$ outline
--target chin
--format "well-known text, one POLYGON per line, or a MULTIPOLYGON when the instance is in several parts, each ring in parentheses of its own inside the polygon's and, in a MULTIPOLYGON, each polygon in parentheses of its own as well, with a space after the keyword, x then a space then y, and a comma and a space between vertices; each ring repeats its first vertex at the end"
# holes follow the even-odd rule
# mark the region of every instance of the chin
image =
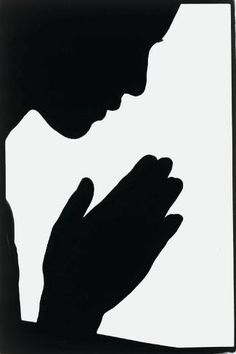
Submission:
POLYGON ((83 136, 90 130, 92 123, 84 127, 75 127, 73 128, 71 127, 67 129, 68 128, 64 128, 62 129, 53 127, 57 132, 67 138, 72 139, 77 139, 82 137, 83 136))
POLYGON ((79 111, 76 115, 73 111, 73 115, 71 115, 71 120, 66 111, 63 115, 62 112, 54 114, 46 114, 46 112, 42 112, 42 115, 46 121, 50 126, 53 129, 63 136, 67 138, 73 139, 77 139, 85 135, 90 129, 93 123, 97 121, 100 121, 105 118, 107 110, 102 110, 91 112, 85 116, 83 111, 82 115, 79 111), (82 118, 79 117, 84 117, 82 118))

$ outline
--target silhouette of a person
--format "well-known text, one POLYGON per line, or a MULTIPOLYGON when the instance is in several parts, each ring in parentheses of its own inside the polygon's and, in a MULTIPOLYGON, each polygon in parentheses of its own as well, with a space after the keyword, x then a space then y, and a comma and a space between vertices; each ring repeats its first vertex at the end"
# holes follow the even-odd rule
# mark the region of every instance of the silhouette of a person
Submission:
MULTIPOLYGON (((94 121, 104 118, 107 110, 118 110, 123 94, 139 95, 145 90, 148 54, 152 45, 161 40, 168 29, 179 7, 178 0, 141 1, 118 1, 111 4, 104 1, 46 1, 24 0, 20 3, 14 1, 10 4, 3 1, 1 16, 4 72, 1 81, 5 89, 2 96, 1 109, 3 114, 1 144, 1 167, 4 172, 4 142, 9 133, 30 109, 38 110, 50 126, 66 137, 79 138, 87 132, 94 121)), ((145 156, 102 202, 84 217, 93 195, 93 183, 88 179, 84 179, 65 207, 53 228, 43 264, 44 284, 38 321, 39 328, 49 334, 67 338, 87 338, 95 335, 104 313, 116 305, 134 289, 146 275, 155 259, 171 236, 175 233, 182 221, 182 217, 178 215, 165 216, 183 187, 180 179, 168 178, 173 163, 168 159, 158 160, 152 156, 145 156)), ((10 331, 21 326, 18 288, 18 272, 17 255, 14 241, 13 218, 9 207, 5 201, 5 179, 1 183, 2 216, 1 253, 1 278, 2 286, 0 304, 3 330, 10 331)))

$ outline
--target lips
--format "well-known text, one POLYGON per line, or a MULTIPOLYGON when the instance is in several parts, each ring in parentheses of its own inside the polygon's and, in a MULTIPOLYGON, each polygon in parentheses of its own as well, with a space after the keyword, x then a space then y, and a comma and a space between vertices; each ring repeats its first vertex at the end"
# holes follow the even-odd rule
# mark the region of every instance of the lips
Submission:
POLYGON ((119 98, 111 100, 109 104, 107 109, 111 111, 113 111, 119 109, 119 108, 121 104, 121 98, 119 98))

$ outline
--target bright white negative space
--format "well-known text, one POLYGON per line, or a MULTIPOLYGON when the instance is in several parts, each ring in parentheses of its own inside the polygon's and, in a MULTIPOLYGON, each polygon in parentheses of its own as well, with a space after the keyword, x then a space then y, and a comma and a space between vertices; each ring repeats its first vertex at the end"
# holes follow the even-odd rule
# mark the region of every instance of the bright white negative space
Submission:
POLYGON ((150 53, 148 71, 148 81, 145 93, 141 97, 123 96, 121 108, 115 112, 109 112, 103 121, 95 123, 87 135, 77 140, 66 139, 51 129, 36 111, 30 111, 7 138, 7 196, 14 212, 16 235, 20 268, 20 290, 22 319, 36 321, 40 296, 43 284, 41 265, 51 229, 67 200, 84 176, 89 176, 95 184, 95 196, 91 207, 97 204, 135 164, 143 155, 152 153, 158 157, 168 156, 174 160, 173 175, 181 178, 184 182, 184 191, 170 211, 184 215, 184 223, 159 256, 147 277, 124 301, 104 316, 99 333, 142 341, 172 346, 233 346, 233 278, 231 158, 231 91, 230 48, 230 5, 182 5, 172 25, 163 42, 153 46, 150 53))

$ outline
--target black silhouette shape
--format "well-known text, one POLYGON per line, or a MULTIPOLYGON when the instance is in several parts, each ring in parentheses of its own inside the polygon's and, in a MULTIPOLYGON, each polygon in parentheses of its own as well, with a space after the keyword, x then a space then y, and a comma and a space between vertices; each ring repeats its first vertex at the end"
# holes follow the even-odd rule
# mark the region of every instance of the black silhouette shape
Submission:
POLYGON ((93 185, 90 179, 84 179, 70 199, 61 214, 52 231, 44 262, 44 289, 41 301, 40 312, 38 323, 50 332, 63 337, 84 337, 95 335, 104 313, 116 305, 134 289, 147 274, 152 264, 169 239, 177 230, 183 219, 180 215, 171 215, 164 217, 182 189, 182 183, 179 179, 167 178, 172 166, 171 159, 164 159, 158 160, 152 156, 147 156, 140 160, 130 173, 122 180, 104 200, 84 217, 83 216, 91 201, 93 194, 93 185))
MULTIPOLYGON (((161 40, 168 29, 181 3, 177 0, 137 1, 119 1, 111 2, 90 0, 86 1, 64 0, 52 1, 24 0, 2 1, 0 14, 1 38, 0 44, 1 64, 4 69, 1 73, 1 114, 4 118, 1 122, 1 170, 5 171, 5 160, 4 139, 30 109, 38 110, 49 124, 60 133, 71 138, 77 138, 86 133, 93 122, 104 117, 108 109, 113 110, 118 108, 123 94, 140 95, 145 88, 148 54, 152 45, 161 40)), ((81 210, 81 222, 74 226, 75 232, 60 232, 57 225, 70 224, 66 219, 66 213, 72 211, 71 200, 54 228, 44 264, 45 284, 39 317, 39 327, 43 331, 74 337, 77 332, 78 321, 83 321, 84 330, 80 325, 80 337, 94 335, 104 313, 124 298, 145 276, 158 253, 180 224, 181 218, 176 216, 163 217, 181 189, 181 183, 167 178, 168 173, 167 160, 159 162, 147 156, 109 195, 104 201, 84 218, 81 210), (120 262, 119 255, 126 246, 126 260, 124 264, 128 265, 128 256, 135 245, 133 237, 136 233, 137 259, 124 278, 125 269, 120 262), (53 263, 56 259, 67 255, 73 244, 73 256, 70 263, 58 264, 53 263), (99 278, 104 285, 109 278, 110 286, 104 298, 104 292, 99 293, 99 278), (66 290, 70 296, 74 295, 77 306, 65 303, 66 290), (62 245, 55 235, 61 235, 62 239, 69 233, 70 243, 62 245), (90 306, 88 319, 83 318, 81 309, 83 305, 90 306), (89 259, 98 264, 97 272, 103 272, 102 279, 92 268, 89 259), (117 254, 114 250, 114 240, 119 237, 125 238, 125 243, 116 242, 117 254), (150 236, 147 244, 142 238, 146 232, 150 236), (97 222, 101 228, 102 235, 94 228, 97 222), (160 191, 160 202, 156 203, 155 195, 160 191), (85 252, 83 259, 77 255, 83 248, 85 252), (142 261, 140 252, 145 250, 146 259, 142 261), (117 280, 117 285, 111 281, 111 272, 117 280), (108 238, 110 228, 116 238, 108 238), (98 248, 103 256, 102 261, 96 252, 98 248), (132 175, 136 175, 136 181, 132 180, 132 175), (127 195, 121 189, 130 191, 127 195), (76 297, 74 291, 76 291, 81 300, 76 297), (119 218, 123 218, 124 222, 119 223, 119 218), (154 234, 155 229, 158 234, 158 239, 154 234), (72 242, 75 236, 77 245, 72 242), (93 283, 88 281, 91 275, 93 283), (128 215, 121 214, 126 210, 128 215), (72 283, 70 278, 77 281, 72 283), (150 174, 155 169, 154 175, 150 174), (83 284, 79 289, 79 283, 83 284)), ((34 333, 35 342, 41 341, 35 326, 20 321, 18 282, 18 269, 17 254, 14 243, 13 220, 9 207, 5 201, 5 182, 3 178, 1 185, 2 220, 0 272, 1 284, 0 293, 0 320, 7 344, 14 342, 28 343, 28 333, 34 333)), ((92 183, 85 179, 80 187, 81 197, 88 206, 92 193, 92 183)), ((78 192, 71 198, 77 200, 78 192)), ((48 342, 43 336, 42 343, 48 342)))
POLYGON ((3 102, 5 114, 8 118, 3 123, 3 129, 6 135, 21 119, 23 115, 31 109, 37 110, 51 126, 63 135, 76 139, 86 133, 93 122, 104 117, 108 109, 112 110, 118 108, 123 94, 140 95, 144 90, 146 82, 146 73, 149 50, 154 43, 161 41, 174 18, 180 4, 178 0, 168 0, 146 1, 142 0, 116 1, 110 2, 103 0, 68 0, 46 1, 31 0, 11 1, 3 0, 0 18, 2 28, 4 59, 4 73, 2 81, 5 95, 3 102))

